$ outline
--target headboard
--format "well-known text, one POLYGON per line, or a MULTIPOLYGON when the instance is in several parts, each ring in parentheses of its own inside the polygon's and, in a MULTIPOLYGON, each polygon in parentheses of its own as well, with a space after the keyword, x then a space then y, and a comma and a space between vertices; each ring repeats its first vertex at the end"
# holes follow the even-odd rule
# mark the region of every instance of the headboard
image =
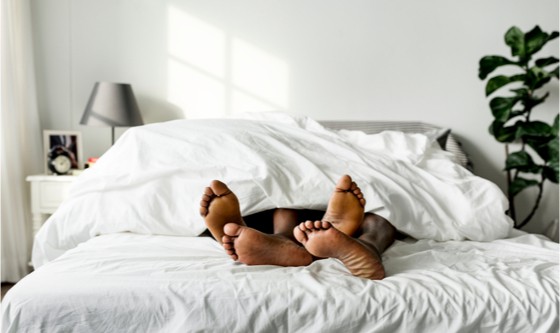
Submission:
POLYGON ((420 133, 425 134, 429 133, 437 135, 439 144, 447 151, 451 152, 457 162, 469 170, 473 172, 473 165, 468 155, 463 149, 461 144, 452 134, 450 129, 443 128, 433 125, 421 122, 391 121, 338 121, 327 120, 318 122, 326 127, 335 130, 345 129, 350 130, 359 130, 369 134, 379 133, 386 130, 400 131, 406 133, 420 133))

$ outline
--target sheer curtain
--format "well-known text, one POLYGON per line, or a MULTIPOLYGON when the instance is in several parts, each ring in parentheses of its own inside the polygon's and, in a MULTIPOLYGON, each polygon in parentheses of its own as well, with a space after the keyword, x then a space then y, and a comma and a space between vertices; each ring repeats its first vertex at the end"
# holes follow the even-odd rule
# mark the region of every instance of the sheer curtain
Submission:
POLYGON ((41 138, 36 96, 32 46, 30 0, 2 0, 1 15, 1 63, 1 179, 1 281, 16 282, 29 272, 30 250, 32 246, 29 184, 24 180, 27 175, 41 172, 42 158, 41 138))

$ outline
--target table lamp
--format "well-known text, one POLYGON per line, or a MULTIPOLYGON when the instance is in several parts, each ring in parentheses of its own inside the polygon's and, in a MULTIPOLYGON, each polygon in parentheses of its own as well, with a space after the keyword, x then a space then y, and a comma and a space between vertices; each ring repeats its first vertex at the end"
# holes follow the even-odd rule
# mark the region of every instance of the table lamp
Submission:
POLYGON ((106 82, 96 82, 94 86, 80 123, 81 125, 104 126, 110 126, 112 129, 112 144, 114 144, 115 138, 115 127, 127 127, 143 125, 143 121, 135 98, 130 84, 106 82))

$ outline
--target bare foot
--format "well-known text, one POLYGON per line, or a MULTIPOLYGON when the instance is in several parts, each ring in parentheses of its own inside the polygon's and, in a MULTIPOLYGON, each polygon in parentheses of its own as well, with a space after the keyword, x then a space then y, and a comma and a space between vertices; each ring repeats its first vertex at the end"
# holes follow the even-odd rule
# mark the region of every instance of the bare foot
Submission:
POLYGON ((347 235, 333 227, 331 223, 324 221, 308 221, 299 224, 294 230, 294 235, 298 241, 302 243, 309 253, 320 258, 335 258, 340 260, 349 270, 355 276, 376 280, 385 278, 385 272, 380 258, 378 254, 370 250, 358 240, 347 235))
POLYGON ((222 243, 226 253, 232 257, 232 259, 248 265, 267 265, 290 266, 306 266, 312 262, 312 257, 305 248, 290 240, 284 236, 266 234, 254 229, 234 223, 228 223, 223 228, 225 234, 222 239, 222 243))
POLYGON ((207 226, 210 232, 217 241, 221 243, 224 235, 223 229, 225 224, 230 223, 236 223, 240 225, 245 225, 241 215, 238 200, 234 193, 223 183, 217 180, 213 180, 208 188, 206 187, 200 203, 200 213, 204 218, 207 226))
POLYGON ((364 207, 366 202, 360 189, 355 182, 353 182, 350 176, 345 175, 340 178, 330 199, 328 205, 326 212, 322 219, 324 221, 328 221, 336 228, 345 234, 351 236, 358 230, 362 223, 364 216, 364 207))

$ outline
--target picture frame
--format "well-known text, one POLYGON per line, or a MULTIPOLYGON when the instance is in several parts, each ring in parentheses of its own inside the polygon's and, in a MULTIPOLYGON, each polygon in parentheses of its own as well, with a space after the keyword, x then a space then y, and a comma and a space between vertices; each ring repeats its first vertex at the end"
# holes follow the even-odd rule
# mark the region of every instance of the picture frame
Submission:
POLYGON ((82 139, 81 132, 77 131, 44 130, 43 133, 44 157, 44 162, 45 174, 54 174, 48 167, 49 153, 56 147, 62 146, 70 152, 72 164, 71 170, 76 170, 83 169, 82 158, 83 160, 82 149, 82 139))

